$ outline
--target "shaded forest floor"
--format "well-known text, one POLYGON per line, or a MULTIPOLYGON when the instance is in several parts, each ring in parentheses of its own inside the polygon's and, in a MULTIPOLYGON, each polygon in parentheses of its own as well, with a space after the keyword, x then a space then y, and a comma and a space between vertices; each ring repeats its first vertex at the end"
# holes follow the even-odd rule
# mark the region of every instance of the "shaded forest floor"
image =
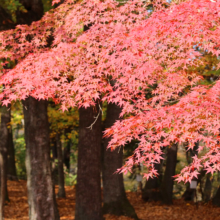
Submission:
MULTIPOLYGON (((220 220, 220 208, 214 207, 210 204, 203 204, 199 203, 197 207, 194 203, 188 203, 181 200, 174 200, 174 205, 170 206, 160 205, 160 203, 144 203, 141 199, 137 194, 132 192, 128 192, 127 194, 130 201, 134 207, 137 213, 138 217, 142 220, 194 220, 220 220)), ((26 181, 21 181, 17 182, 13 181, 8 181, 8 186, 10 202, 6 204, 4 212, 5 220, 28 220, 28 211, 27 196, 26 181)), ((74 216, 75 196, 75 189, 71 186, 67 186, 66 189, 67 199, 57 199, 58 204, 61 218, 61 220, 74 220, 74 216)), ((132 219, 124 216, 120 217, 109 215, 105 215, 105 220, 130 220, 132 219)))

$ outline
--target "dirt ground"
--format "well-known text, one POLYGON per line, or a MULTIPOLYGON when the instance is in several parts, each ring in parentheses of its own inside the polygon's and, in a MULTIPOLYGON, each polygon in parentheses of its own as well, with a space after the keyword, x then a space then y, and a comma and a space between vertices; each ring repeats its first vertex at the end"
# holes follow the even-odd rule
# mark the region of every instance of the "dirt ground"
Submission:
MULTIPOLYGON (((197 206, 193 203, 188 203, 181 200, 174 200, 174 205, 170 206, 162 205, 159 203, 146 203, 141 200, 140 196, 132 192, 128 192, 127 195, 132 205, 133 205, 140 220, 220 220, 220 208, 214 207, 210 204, 205 204, 199 203, 197 206)), ((6 204, 4 212, 5 220, 28 220, 28 211, 27 196, 26 181, 21 181, 17 182, 13 181, 8 181, 8 186, 10 202, 6 204)), ((71 186, 66 186, 66 192, 67 198, 63 199, 57 199, 61 220, 74 220, 75 209, 75 189, 71 186)), ((119 216, 105 215, 105 220, 130 220, 132 219, 124 216, 119 216)))

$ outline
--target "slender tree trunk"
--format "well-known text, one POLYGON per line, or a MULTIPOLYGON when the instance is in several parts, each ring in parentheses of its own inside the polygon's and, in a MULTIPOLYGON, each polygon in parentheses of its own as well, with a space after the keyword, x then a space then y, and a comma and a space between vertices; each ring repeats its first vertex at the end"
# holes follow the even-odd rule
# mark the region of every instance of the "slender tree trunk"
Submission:
POLYGON ((64 133, 67 139, 67 143, 64 149, 63 154, 63 162, 65 166, 69 173, 70 169, 70 157, 71 153, 72 141, 70 137, 69 139, 69 134, 71 133, 73 129, 72 126, 67 127, 64 131, 64 133))
POLYGON ((58 158, 57 152, 57 148, 56 143, 57 145, 56 138, 53 138, 52 141, 52 146, 53 144, 52 148, 52 152, 53 158, 54 160, 58 158))
MULTIPOLYGON (((8 179, 12 180, 16 180, 16 181, 18 180, 17 177, 15 162, 15 152, 13 140, 13 136, 11 127, 12 126, 8 127, 8 133, 9 131, 8 140, 8 152, 7 156, 8 154, 7 165, 7 175, 8 179)), ((11 112, 9 108, 8 113, 10 117, 10 123, 11 121, 11 112)))
POLYGON ((58 171, 57 162, 56 162, 58 159, 56 142, 56 138, 52 138, 51 140, 52 146, 52 177, 54 185, 58 185, 58 171))
POLYGON ((162 177, 161 167, 162 161, 158 164, 155 164, 155 168, 159 174, 159 177, 157 177, 151 178, 147 180, 142 192, 142 199, 145 201, 161 201, 162 197, 161 196, 160 188, 162 177))
MULTIPOLYGON (((112 152, 109 148, 107 151, 107 146, 111 138, 104 138, 103 163, 102 169, 103 183, 103 212, 115 215, 125 215, 133 218, 138 219, 134 209, 128 200, 126 196, 123 179, 123 174, 115 174, 116 170, 121 167, 122 167, 123 163, 123 148, 117 149, 112 152)), ((115 122, 115 121, 119 119, 119 116, 121 112, 121 108, 114 104, 109 104, 107 110, 107 115, 105 123, 105 127, 108 128, 112 126, 115 122)))
POLYGON ((72 143, 71 138, 69 141, 68 139, 67 145, 64 150, 63 159, 65 165, 69 173, 70 167, 70 156, 71 152, 69 151, 71 151, 71 147, 72 143))
MULTIPOLYGON (((195 144, 194 149, 187 150, 188 144, 188 143, 185 144, 186 152, 186 156, 187 162, 189 165, 192 161, 192 157, 196 155, 198 155, 198 151, 197 151, 199 144, 199 142, 198 142, 196 143, 195 144)), ((185 191, 183 195, 182 194, 182 199, 183 197, 185 201, 193 201, 194 199, 196 189, 192 189, 191 190, 190 185, 191 184, 187 183, 187 186, 185 191)), ((201 183, 201 175, 203 175, 204 177, 205 173, 203 171, 199 177, 200 181, 201 183)))
POLYGON ((220 207, 220 186, 219 186, 217 191, 215 195, 216 196, 214 196, 212 201, 213 205, 220 207))
POLYGON ((9 109, 5 106, 2 106, 1 109, 1 114, 0 141, 0 220, 3 220, 3 217, 4 205, 7 194, 7 156, 8 138, 8 127, 7 129, 8 124, 10 121, 10 116, 7 110, 9 109))
POLYGON ((23 101, 24 108, 25 130, 26 152, 26 159, 27 181, 28 194, 29 212, 29 220, 59 220, 59 216, 57 214, 57 209, 54 192, 52 179, 50 159, 49 131, 47 111, 47 101, 43 100, 39 101, 31 97, 30 97, 23 101))
POLYGON ((101 165, 101 135, 102 137, 101 128, 101 116, 100 111, 98 105, 94 107, 90 107, 86 109, 82 108, 79 109, 79 132, 78 155, 78 167, 77 174, 76 197, 76 209, 75 220, 102 220, 103 218, 102 214, 101 189, 100 173, 101 165), (98 114, 100 114, 95 123, 94 122, 98 114), (88 128, 88 127, 93 124, 92 129, 88 128))
POLYGON ((206 202, 210 201, 211 197, 212 186, 212 182, 210 178, 211 178, 211 173, 208 173, 206 176, 206 180, 204 190, 204 197, 203 195, 204 199, 203 197, 204 202, 206 202))
MULTIPOLYGON (((7 111, 9 109, 5 106, 2 106, 1 111, 2 111, 1 120, 1 124, 0 143, 0 220, 3 220, 3 209, 5 200, 9 200, 8 196, 7 185, 7 159, 8 141, 9 139, 8 130, 7 126, 10 121, 10 116, 7 111)), ((11 16, 0 6, 0 31, 5 30, 13 29, 15 26, 11 20, 11 16)))
POLYGON ((64 176, 63 161, 62 150, 62 146, 60 138, 60 134, 56 134, 56 143, 58 158, 58 186, 59 184, 58 197, 61 198, 65 198, 65 185, 64 176))
POLYGON ((175 171, 177 159, 177 151, 178 145, 176 144, 172 144, 170 148, 169 146, 167 149, 167 154, 166 167, 164 177, 162 182, 161 189, 162 199, 163 203, 168 204, 172 204, 173 188, 173 182, 174 184, 173 176, 175 175, 175 171))

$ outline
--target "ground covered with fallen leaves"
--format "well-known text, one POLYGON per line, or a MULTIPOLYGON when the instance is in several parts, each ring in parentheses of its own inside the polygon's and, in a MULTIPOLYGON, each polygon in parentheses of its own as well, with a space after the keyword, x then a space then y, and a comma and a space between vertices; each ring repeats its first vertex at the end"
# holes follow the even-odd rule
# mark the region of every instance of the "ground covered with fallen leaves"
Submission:
MULTIPOLYGON (((206 220, 220 220, 220 208, 214 207, 210 204, 204 204, 200 203, 196 205, 193 203, 189 203, 182 200, 174 200, 174 205, 170 206, 162 205, 159 203, 147 203, 142 201, 140 196, 133 192, 128 192, 127 194, 128 198, 135 209, 138 216, 141 220, 206 220)), ((28 209, 27 196, 26 181, 21 180, 17 182, 15 181, 8 181, 8 188, 10 201, 6 204, 4 212, 5 220, 28 220, 28 209)), ((75 188, 71 186, 66 186, 66 192, 67 198, 63 199, 57 199, 61 220, 74 220, 75 208, 75 188)), ((110 215, 105 215, 105 220, 130 220, 132 219, 124 216, 119 217, 110 215)))

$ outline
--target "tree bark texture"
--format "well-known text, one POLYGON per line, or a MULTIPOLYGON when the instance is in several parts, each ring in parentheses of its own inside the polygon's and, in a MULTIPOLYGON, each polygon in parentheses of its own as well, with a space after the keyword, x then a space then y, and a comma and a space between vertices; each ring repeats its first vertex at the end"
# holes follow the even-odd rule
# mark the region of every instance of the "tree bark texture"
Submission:
POLYGON ((3 215, 4 205, 7 193, 7 156, 8 138, 8 130, 7 126, 9 125, 10 121, 10 115, 7 110, 9 109, 5 106, 2 106, 1 109, 1 114, 0 141, 0 220, 3 220, 3 215))
POLYGON ((25 131, 26 153, 26 159, 27 181, 28 196, 29 212, 29 220, 59 220, 59 215, 57 215, 57 209, 53 186, 51 169, 50 158, 49 130, 48 118, 47 113, 47 101, 43 100, 39 101, 29 96, 23 103, 24 107, 25 131))
POLYGON ((85 109, 83 108, 79 108, 79 131, 78 154, 78 165, 77 174, 76 197, 76 207, 75 220, 102 220, 103 218, 102 214, 101 187, 100 175, 101 165, 101 139, 102 135, 101 130, 101 114, 98 105, 85 109), (92 129, 87 128, 93 124, 92 129), (95 123, 95 117, 99 116, 95 123))
POLYGON ((70 167, 70 160, 71 150, 72 142, 70 138, 67 143, 67 145, 64 149, 63 158, 64 163, 69 173, 70 167))
POLYGON ((50 141, 52 145, 52 163, 51 161, 52 165, 52 177, 54 185, 58 185, 58 171, 57 162, 56 162, 58 159, 56 141, 56 137, 51 139, 50 140, 50 141))
POLYGON ((211 197, 212 185, 211 177, 211 173, 208 173, 206 176, 206 181, 205 183, 203 201, 206 202, 210 201, 211 197))
POLYGON ((58 186, 59 186, 58 195, 56 195, 60 198, 65 198, 65 187, 64 174, 63 163, 63 159, 62 146, 60 138, 60 134, 56 134, 56 143, 58 158, 58 186))
MULTIPOLYGON (((126 196, 123 179, 123 174, 115 174, 116 170, 122 167, 123 163, 123 147, 120 148, 113 151, 107 148, 109 142, 112 138, 106 138, 104 139, 103 162, 102 170, 103 184, 103 211, 106 215, 106 213, 116 215, 125 215, 133 218, 138 219, 134 209, 128 200, 126 196)), ((119 118, 121 112, 121 108, 114 104, 109 104, 107 108, 107 114, 105 124, 105 128, 111 127, 119 118)))
POLYGON ((212 204, 216 206, 220 207, 220 187, 218 187, 218 189, 214 197, 213 196, 212 204))
POLYGON ((162 160, 161 163, 157 164, 155 164, 155 168, 159 174, 159 177, 149 178, 146 182, 142 192, 142 199, 147 202, 148 201, 161 201, 162 197, 161 199, 160 185, 161 185, 162 174, 161 170, 162 160))
POLYGON ((161 189, 162 199, 163 203, 168 204, 166 205, 172 204, 173 188, 173 182, 174 184, 173 176, 175 175, 175 171, 177 159, 177 151, 178 145, 176 144, 172 144, 170 148, 169 146, 167 149, 167 154, 166 167, 164 177, 162 181, 161 189))
MULTIPOLYGON (((12 180, 16 180, 16 181, 18 180, 17 177, 15 161, 15 152, 13 140, 13 136, 11 126, 8 126, 8 151, 7 156, 8 154, 7 163, 7 175, 8 179, 12 180)), ((11 112, 9 108, 8 111, 10 121, 11 123, 11 112)))
MULTIPOLYGON (((194 148, 189 150, 187 150, 188 144, 188 143, 185 144, 186 154, 187 163, 190 164, 192 161, 192 157, 195 157, 193 156, 198 155, 198 151, 197 151, 199 146, 199 142, 196 142, 194 148)), ((192 189, 190 188, 190 184, 187 183, 187 187, 183 195, 182 194, 182 199, 183 197, 185 201, 193 201, 194 199, 196 189, 192 189)), ((199 182, 199 178, 201 183, 201 177, 202 173, 199 177, 197 182, 199 182)), ((202 171, 203 175, 205 175, 204 171, 203 173, 202 171)))

